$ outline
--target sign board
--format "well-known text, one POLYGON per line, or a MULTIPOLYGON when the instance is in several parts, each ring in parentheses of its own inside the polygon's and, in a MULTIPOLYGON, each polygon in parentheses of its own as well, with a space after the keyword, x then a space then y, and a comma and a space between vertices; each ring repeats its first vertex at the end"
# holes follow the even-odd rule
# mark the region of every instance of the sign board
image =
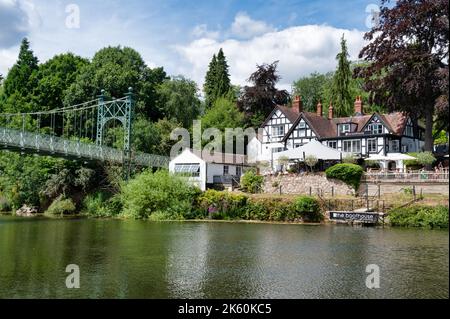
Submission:
POLYGON ((365 223, 377 223, 378 221, 379 214, 377 213, 361 213, 351 212, 335 211, 331 211, 329 212, 330 220, 334 220, 355 221, 359 221, 365 223))

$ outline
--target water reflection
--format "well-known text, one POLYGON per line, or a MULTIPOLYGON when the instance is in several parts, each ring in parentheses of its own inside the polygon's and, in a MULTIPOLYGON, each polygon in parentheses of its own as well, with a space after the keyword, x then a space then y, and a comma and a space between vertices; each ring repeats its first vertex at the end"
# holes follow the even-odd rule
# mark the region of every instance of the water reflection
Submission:
POLYGON ((155 223, 139 221, 97 220, 21 219, 10 217, 0 217, 0 297, 45 298, 245 298, 428 298, 435 297, 448 298, 448 232, 410 229, 357 228, 327 225, 320 226, 178 222, 168 223, 155 223), (70 290, 65 287, 65 267, 69 264, 78 264, 81 271, 81 289, 70 290), (381 289, 368 290, 365 285, 365 267, 369 264, 378 264, 381 271, 381 289))

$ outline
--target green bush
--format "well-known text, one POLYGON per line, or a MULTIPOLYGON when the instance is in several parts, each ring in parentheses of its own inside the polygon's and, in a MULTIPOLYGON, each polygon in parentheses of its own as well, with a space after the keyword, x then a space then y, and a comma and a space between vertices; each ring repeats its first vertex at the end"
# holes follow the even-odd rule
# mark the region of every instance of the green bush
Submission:
POLYGON ((240 185, 242 190, 249 193, 258 193, 261 191, 264 180, 264 177, 260 175, 257 175, 255 170, 251 169, 252 170, 248 170, 245 174, 241 176, 240 185))
POLYGON ((429 165, 431 165, 437 160, 431 152, 417 152, 415 153, 409 153, 407 154, 411 156, 416 158, 412 160, 405 160, 404 162, 405 166, 409 167, 410 168, 417 168, 429 165))
POLYGON ((356 191, 357 191, 360 185, 362 174, 363 176, 363 169, 359 165, 347 163, 337 164, 333 166, 328 168, 325 172, 327 178, 340 180, 350 186, 356 191))
POLYGON ((59 215, 70 214, 74 213, 76 209, 75 205, 71 199, 64 198, 63 196, 60 196, 54 200, 45 213, 45 214, 54 215, 59 215))
POLYGON ((93 194, 86 196, 83 201, 83 205, 82 212, 87 215, 91 217, 112 217, 117 215, 121 213, 122 209, 122 205, 121 200, 119 196, 113 196, 109 193, 100 191, 93 194))
POLYGON ((305 221, 318 222, 322 220, 324 216, 320 212, 320 206, 318 202, 315 198, 308 196, 299 196, 293 204, 293 211, 297 216, 302 218, 304 222, 305 221))
POLYGON ((246 195, 227 192, 225 191, 207 190, 198 197, 197 202, 199 212, 199 216, 204 216, 202 217, 210 216, 215 219, 231 219, 242 218, 244 211, 248 198, 246 195))
POLYGON ((392 226, 416 227, 439 228, 448 228, 449 211, 448 207, 444 206, 436 206, 434 207, 428 206, 415 205, 407 207, 394 209, 389 212, 389 219, 392 226))
POLYGON ((8 199, 2 196, 0 196, 0 212, 8 212, 12 210, 11 204, 8 199))
POLYGON ((123 214, 125 217, 138 218, 148 218, 155 213, 160 213, 155 216, 160 216, 162 212, 172 219, 183 219, 184 214, 190 214, 194 201, 199 192, 198 188, 189 185, 185 179, 171 174, 166 170, 160 170, 153 173, 148 169, 127 183, 123 184, 121 188, 122 192, 123 214))

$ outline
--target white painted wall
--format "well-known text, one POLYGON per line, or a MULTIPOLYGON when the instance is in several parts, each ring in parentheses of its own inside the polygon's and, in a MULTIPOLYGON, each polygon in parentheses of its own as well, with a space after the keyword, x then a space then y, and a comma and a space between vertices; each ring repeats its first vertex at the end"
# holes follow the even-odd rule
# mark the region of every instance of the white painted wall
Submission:
POLYGON ((196 163, 200 164, 200 173, 199 177, 191 177, 187 178, 190 183, 197 186, 202 190, 206 190, 206 162, 202 159, 193 153, 188 149, 186 149, 179 155, 173 159, 169 163, 169 172, 174 173, 176 164, 196 164, 196 163))

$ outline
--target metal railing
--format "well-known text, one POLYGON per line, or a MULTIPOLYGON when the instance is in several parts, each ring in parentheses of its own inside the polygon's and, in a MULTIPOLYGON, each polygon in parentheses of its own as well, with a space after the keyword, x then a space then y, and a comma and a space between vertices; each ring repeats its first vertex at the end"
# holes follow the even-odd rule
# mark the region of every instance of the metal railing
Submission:
MULTIPOLYGON (((38 152, 53 154, 64 157, 75 157, 88 160, 93 160, 106 161, 114 163, 123 163, 124 159, 122 150, 104 146, 97 145, 92 143, 85 143, 78 140, 71 140, 55 136, 30 132, 14 129, 4 127, 0 127, 0 145, 6 148, 16 148, 22 150, 30 150, 38 152)), ((142 166, 163 167, 167 167, 170 159, 169 157, 162 156, 143 153, 137 153, 133 155, 132 161, 136 164, 142 166)))
POLYGON ((392 171, 368 172, 364 173, 363 177, 365 181, 384 181, 388 180, 395 181, 434 181, 441 182, 439 181, 448 182, 449 180, 449 169, 441 169, 434 171, 418 171, 396 172, 392 171))

